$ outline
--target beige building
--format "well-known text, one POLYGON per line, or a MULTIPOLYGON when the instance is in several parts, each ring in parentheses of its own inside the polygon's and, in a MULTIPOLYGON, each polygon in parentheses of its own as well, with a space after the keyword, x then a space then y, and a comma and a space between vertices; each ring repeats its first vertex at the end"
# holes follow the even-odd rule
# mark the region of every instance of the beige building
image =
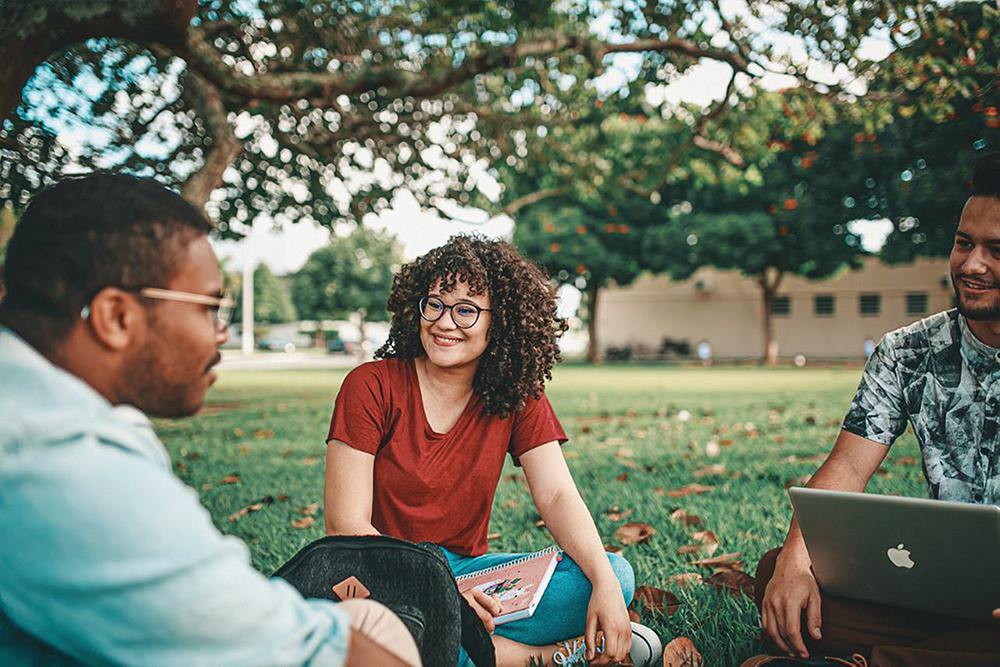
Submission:
MULTIPOLYGON (((865 340, 877 341, 886 332, 954 305, 947 259, 921 260, 909 265, 887 266, 870 256, 859 271, 843 270, 827 280, 812 281, 795 276, 784 276, 773 309, 773 328, 779 356, 786 359, 801 354, 810 359, 859 359, 865 357, 865 340)), ((678 343, 688 343, 695 356, 699 343, 708 342, 713 359, 753 359, 762 357, 764 346, 762 294, 756 282, 735 272, 704 267, 685 282, 674 282, 664 276, 645 275, 626 288, 607 288, 600 291, 596 334, 601 350, 630 346, 634 356, 652 355, 661 350, 665 339, 678 343)))

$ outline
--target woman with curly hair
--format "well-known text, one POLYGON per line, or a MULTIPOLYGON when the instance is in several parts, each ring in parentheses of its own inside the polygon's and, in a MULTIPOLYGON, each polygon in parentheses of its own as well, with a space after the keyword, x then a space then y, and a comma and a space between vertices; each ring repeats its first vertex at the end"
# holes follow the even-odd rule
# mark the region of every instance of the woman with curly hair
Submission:
POLYGON ((524 554, 487 554, 487 534, 492 504, 507 453, 522 467, 536 508, 564 554, 533 616, 495 627, 493 617, 502 612, 500 602, 476 590, 465 596, 493 634, 498 665, 526 665, 539 654, 546 663, 569 664, 569 659, 595 659, 595 665, 623 660, 631 651, 631 628, 626 607, 635 589, 632 568, 622 557, 606 553, 591 516, 573 481, 559 446, 567 439, 542 389, 560 355, 556 340, 568 327, 558 315, 554 291, 547 277, 506 242, 460 235, 402 268, 395 278, 387 306, 392 316, 388 340, 375 354, 381 359, 359 366, 347 375, 336 399, 328 439, 324 501, 328 534, 384 534, 412 541, 429 541, 441 546, 455 576, 504 563, 524 554), (583 634, 585 641, 565 642, 583 634))

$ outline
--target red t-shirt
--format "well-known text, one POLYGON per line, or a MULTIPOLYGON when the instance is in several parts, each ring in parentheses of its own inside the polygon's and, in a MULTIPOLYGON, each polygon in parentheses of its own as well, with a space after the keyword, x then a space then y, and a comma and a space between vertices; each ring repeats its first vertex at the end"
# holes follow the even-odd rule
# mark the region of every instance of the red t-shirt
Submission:
POLYGON ((552 441, 566 442, 566 436, 546 397, 530 398, 520 411, 504 419, 484 413, 480 397, 474 393, 453 428, 444 435, 432 430, 426 419, 413 360, 389 359, 362 364, 346 376, 336 399, 327 440, 337 440, 375 456, 374 471, 372 523, 381 533, 411 541, 430 541, 462 555, 480 555, 487 551, 487 533, 492 504, 506 454, 510 453, 515 459, 533 448, 552 441))

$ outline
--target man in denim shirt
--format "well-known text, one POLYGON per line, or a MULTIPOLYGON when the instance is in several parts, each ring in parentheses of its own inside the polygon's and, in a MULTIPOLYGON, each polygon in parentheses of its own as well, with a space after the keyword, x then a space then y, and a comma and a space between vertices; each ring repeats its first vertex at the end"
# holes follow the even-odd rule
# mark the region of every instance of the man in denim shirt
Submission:
POLYGON ((197 210, 155 182, 120 175, 100 174, 65 181, 38 195, 20 219, 8 246, 5 271, 6 291, 0 315, 0 664, 269 665, 415 664, 420 661, 407 630, 386 608, 367 602, 344 605, 304 599, 283 580, 269 580, 251 568, 246 545, 219 533, 193 491, 173 476, 167 454, 144 413, 176 418, 199 410, 220 358, 217 347, 228 338, 226 313, 232 302, 222 294, 222 277, 206 235, 211 226, 197 210))
MULTIPOLYGON (((868 360, 858 390, 831 453, 809 482, 810 487, 862 492, 894 442, 910 424, 919 443, 931 498, 1000 505, 1000 242, 1000 152, 979 159, 974 170, 971 195, 963 208, 950 257, 951 277, 958 307, 886 334, 868 360)), ((805 658, 813 650, 870 653, 874 663, 973 665, 1000 664, 1000 622, 975 624, 938 615, 916 613, 885 606, 820 596, 798 525, 794 518, 783 548, 766 554, 758 567, 757 598, 766 635, 782 651, 805 658)))

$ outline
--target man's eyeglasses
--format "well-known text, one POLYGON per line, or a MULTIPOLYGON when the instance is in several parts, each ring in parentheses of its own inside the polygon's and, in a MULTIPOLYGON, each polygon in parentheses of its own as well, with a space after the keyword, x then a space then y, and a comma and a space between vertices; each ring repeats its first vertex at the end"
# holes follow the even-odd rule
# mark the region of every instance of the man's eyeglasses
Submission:
POLYGON ((438 296, 427 296, 420 299, 419 304, 420 314, 423 319, 434 322, 440 319, 446 310, 450 310, 453 323, 459 328, 466 329, 473 327, 477 322, 482 312, 491 312, 491 309, 483 308, 471 303, 462 302, 450 305, 445 304, 438 296))
MULTIPOLYGON (((217 331, 222 332, 230 325, 236 301, 228 295, 215 296, 153 287, 145 287, 143 288, 120 288, 126 291, 135 293, 142 297, 151 299, 175 301, 209 306, 212 312, 213 320, 217 331)), ((89 318, 90 308, 89 304, 81 310, 81 316, 85 319, 89 318)))
POLYGON ((236 301, 227 295, 215 296, 151 287, 146 287, 135 290, 139 295, 146 298, 191 303, 210 306, 217 331, 223 331, 230 325, 236 301))

